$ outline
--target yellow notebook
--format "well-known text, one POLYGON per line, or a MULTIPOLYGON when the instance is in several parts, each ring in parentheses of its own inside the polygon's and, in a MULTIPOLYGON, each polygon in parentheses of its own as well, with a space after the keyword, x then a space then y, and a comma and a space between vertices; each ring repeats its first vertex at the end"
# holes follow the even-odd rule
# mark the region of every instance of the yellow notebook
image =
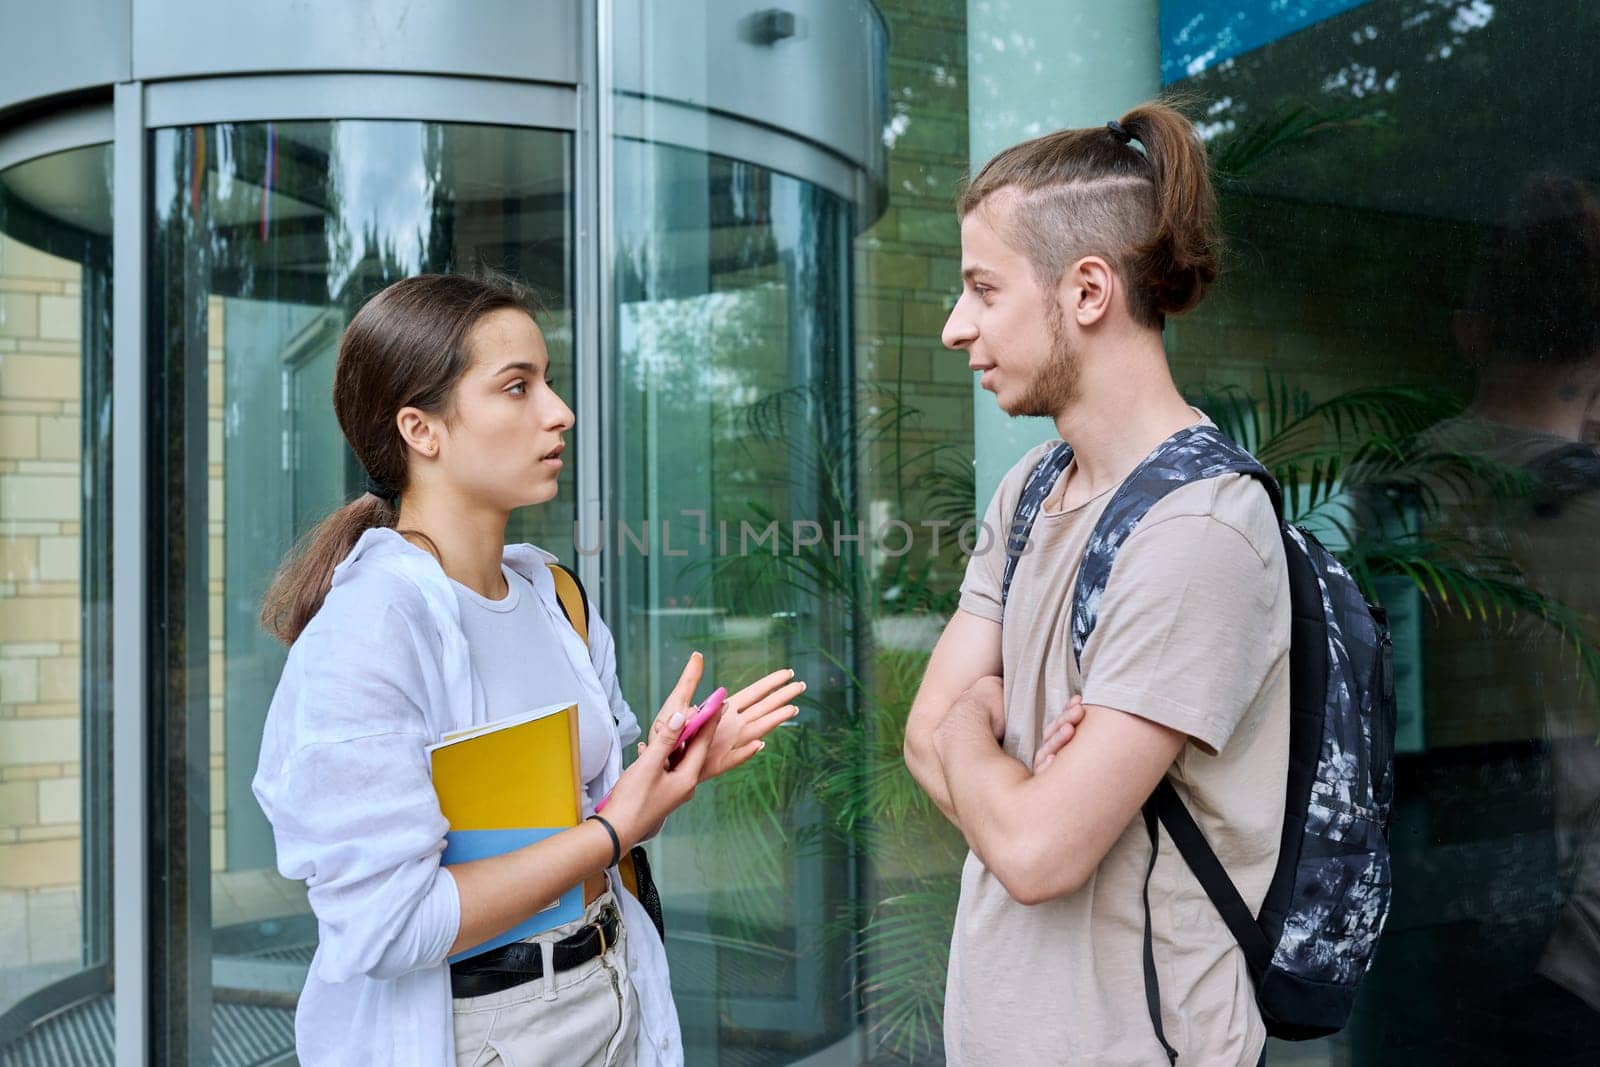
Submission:
POLYGON ((581 812, 581 782, 579 764, 578 714, 576 704, 557 704, 447 735, 429 749, 434 785, 442 811, 453 830, 482 830, 539 827, 561 828, 577 825, 581 812))
MULTIPOLYGON (((435 791, 449 827, 442 861, 446 866, 510 852, 578 824, 581 814, 578 714, 576 704, 556 704, 446 736, 428 749, 435 791)), ((578 885, 521 924, 499 936, 451 957, 452 962, 531 936, 583 915, 582 885, 578 885)))

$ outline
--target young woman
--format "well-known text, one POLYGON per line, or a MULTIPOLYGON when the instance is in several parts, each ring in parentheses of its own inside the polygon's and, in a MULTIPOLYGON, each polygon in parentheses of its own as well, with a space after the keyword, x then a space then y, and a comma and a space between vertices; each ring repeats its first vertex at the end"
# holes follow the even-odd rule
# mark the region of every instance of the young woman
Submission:
POLYGON ((616 861, 693 795, 697 784, 736 767, 761 749, 764 735, 797 713, 791 702, 805 686, 778 670, 728 699, 719 721, 696 734, 681 759, 668 766, 702 673, 702 657, 694 653, 627 771, 621 753, 641 732, 617 684, 612 636, 591 608, 587 647, 562 612, 548 565, 554 557, 533 546, 503 544, 510 511, 554 498, 572 413, 549 386, 547 347, 522 294, 508 283, 438 275, 407 279, 387 287, 357 313, 342 339, 332 397, 340 426, 367 474, 367 492, 326 519, 282 568, 264 602, 263 622, 291 648, 267 721, 254 792, 273 827, 281 874, 306 882, 320 937, 297 1013, 297 1052, 305 1064, 678 1064, 683 1055, 661 940, 641 904, 619 884, 616 861), (497 857, 444 867, 439 863, 447 826, 432 788, 425 748, 443 734, 569 698, 579 706, 585 821, 543 841, 497 857), (581 883, 585 916, 533 939, 450 966, 446 958, 509 929, 581 883))

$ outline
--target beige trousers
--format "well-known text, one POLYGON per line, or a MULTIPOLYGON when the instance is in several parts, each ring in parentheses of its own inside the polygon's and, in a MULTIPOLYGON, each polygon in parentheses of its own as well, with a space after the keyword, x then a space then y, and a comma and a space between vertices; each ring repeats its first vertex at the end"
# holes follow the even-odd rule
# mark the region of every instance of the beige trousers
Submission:
MULTIPOLYGON (((627 931, 619 924, 619 940, 602 955, 574 968, 495 993, 454 1000, 452 1012, 458 1067, 633 1067, 638 1028, 638 1000, 626 967, 627 931)), ((553 943, 573 934, 586 923, 593 922, 605 906, 617 907, 614 895, 608 891, 589 904, 585 916, 528 940, 553 943)))

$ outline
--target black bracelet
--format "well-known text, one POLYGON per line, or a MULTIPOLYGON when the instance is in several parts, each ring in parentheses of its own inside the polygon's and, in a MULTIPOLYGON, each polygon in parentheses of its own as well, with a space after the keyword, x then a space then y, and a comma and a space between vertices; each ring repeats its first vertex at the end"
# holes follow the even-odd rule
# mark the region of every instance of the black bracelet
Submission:
POLYGON ((611 840, 613 848, 613 854, 607 868, 614 867, 620 862, 621 852, 620 840, 617 833, 611 823, 600 814, 594 814, 587 817, 586 821, 596 821, 605 829, 611 840))

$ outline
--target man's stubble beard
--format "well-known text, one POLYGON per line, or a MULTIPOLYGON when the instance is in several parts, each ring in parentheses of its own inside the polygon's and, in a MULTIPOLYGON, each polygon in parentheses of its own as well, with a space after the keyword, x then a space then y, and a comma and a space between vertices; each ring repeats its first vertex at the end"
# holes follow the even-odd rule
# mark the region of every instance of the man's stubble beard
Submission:
POLYGON ((1046 361, 1038 370, 1023 395, 1007 413, 1015 417, 1030 416, 1055 417, 1078 399, 1081 363, 1066 332, 1063 313, 1053 298, 1047 302, 1046 319, 1051 341, 1050 353, 1046 361))

